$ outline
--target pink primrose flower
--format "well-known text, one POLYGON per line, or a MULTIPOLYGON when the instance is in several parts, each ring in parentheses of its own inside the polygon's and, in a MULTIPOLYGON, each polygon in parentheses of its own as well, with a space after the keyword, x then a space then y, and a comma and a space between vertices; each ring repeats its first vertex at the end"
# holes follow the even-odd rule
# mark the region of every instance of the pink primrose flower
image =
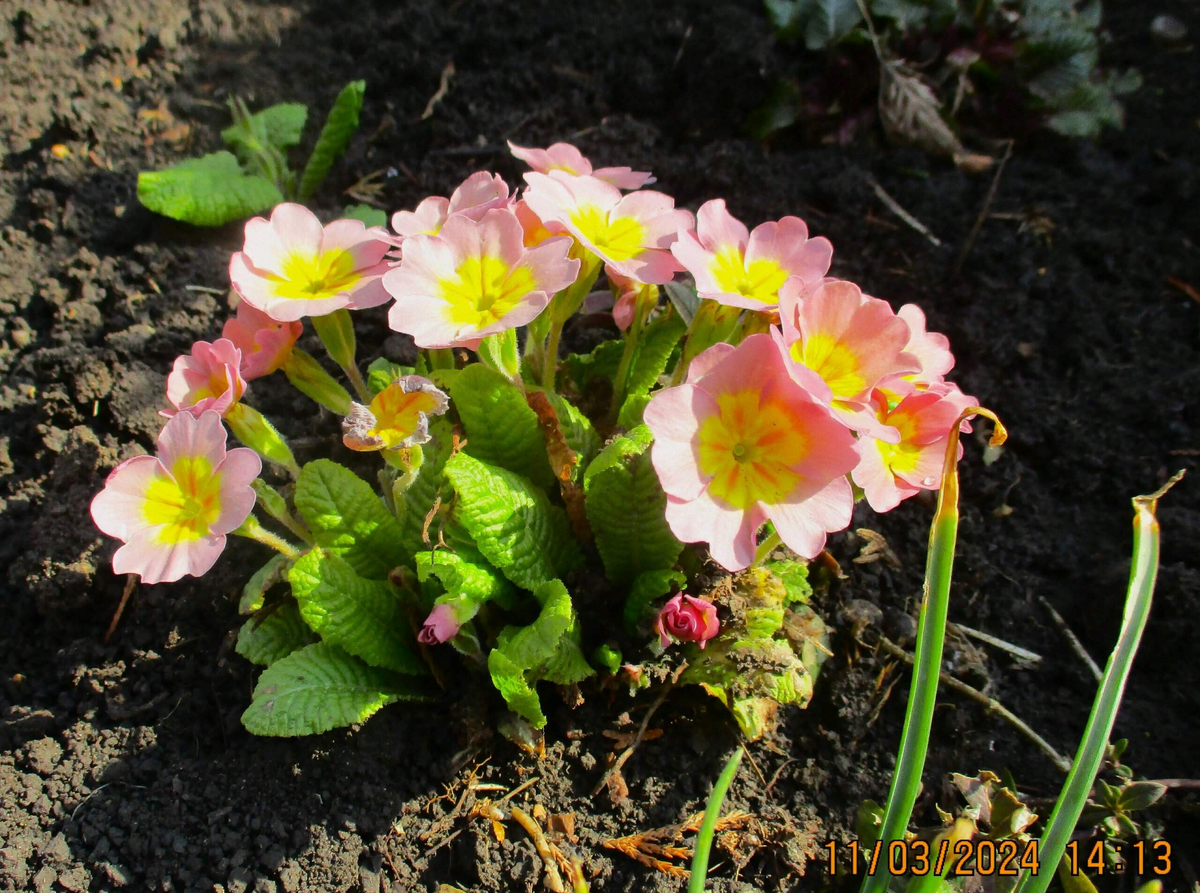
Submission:
POLYGON ((572 241, 564 237, 547 240, 528 250, 524 245, 522 227, 515 214, 508 210, 490 210, 478 222, 466 216, 451 217, 437 236, 419 235, 406 239, 402 261, 384 276, 384 286, 397 300, 388 313, 390 327, 413 336, 418 347, 435 348, 463 346, 474 349, 483 337, 527 324, 540 314, 555 293, 576 281, 581 262, 567 257, 572 241))
POLYGON ((641 191, 622 196, 619 189, 592 176, 577 177, 557 172, 552 175, 531 172, 524 176, 530 187, 523 193, 526 204, 548 226, 557 225, 566 229, 580 244, 622 275, 646 284, 661 284, 669 281, 681 269, 669 249, 680 230, 690 228, 693 219, 689 211, 674 208, 672 197, 653 191, 641 191))
POLYGON ((178 357, 167 379, 166 396, 172 408, 159 413, 168 418, 184 411, 196 416, 212 409, 223 417, 240 400, 246 388, 246 383, 239 371, 242 363, 242 353, 230 339, 222 338, 214 342, 198 341, 194 343, 190 354, 178 357))
POLYGON ((223 328, 222 337, 232 342, 241 352, 240 376, 247 381, 267 375, 279 369, 287 360, 296 341, 302 333, 303 325, 300 321, 282 322, 276 321, 260 310, 241 300, 238 305, 236 316, 226 321, 223 328))
POLYGON ((742 570, 753 561, 758 527, 771 519, 784 543, 803 557, 815 557, 823 548, 827 533, 845 528, 850 521, 854 498, 846 474, 859 463, 859 450, 852 432, 822 402, 793 378, 780 345, 768 333, 748 336, 737 348, 719 343, 693 359, 686 384, 658 391, 645 409, 644 420, 654 435, 651 460, 668 498, 666 518, 674 534, 684 542, 708 542, 714 559, 729 571, 742 570))
POLYGON ((826 281, 805 295, 801 279, 790 279, 780 291, 781 340, 794 364, 793 371, 800 381, 834 409, 841 419, 857 431, 895 443, 899 435, 878 422, 877 415, 869 406, 873 389, 886 377, 917 369, 917 359, 904 351, 910 335, 907 324, 898 318, 886 301, 866 296, 852 283, 840 280, 826 281))
POLYGON ((591 162, 572 144, 561 142, 553 144, 545 149, 520 147, 509 141, 508 146, 515 157, 525 162, 536 172, 546 174, 557 170, 576 176, 592 176, 623 190, 636 190, 642 186, 655 182, 655 178, 648 172, 634 171, 628 166, 593 169, 591 162))
POLYGON ((831 243, 823 237, 809 239, 807 225, 798 218, 789 215, 778 221, 760 224, 751 232, 727 211, 724 199, 705 202, 698 211, 696 230, 681 233, 671 249, 676 258, 694 276, 699 295, 732 306, 755 310, 771 310, 778 306, 780 289, 791 277, 796 277, 809 289, 819 284, 829 268, 833 251, 831 243))
POLYGON ((490 210, 507 207, 510 203, 508 185, 500 176, 484 171, 480 171, 473 174, 456 188, 449 199, 438 196, 428 197, 420 203, 415 211, 397 211, 391 218, 392 229, 403 239, 415 235, 437 235, 448 219, 460 215, 478 221, 490 210))
POLYGON ((709 601, 678 593, 666 603, 657 616, 655 627, 660 636, 660 643, 663 648, 668 647, 673 639, 683 642, 696 642, 703 650, 708 640, 719 634, 720 626, 715 606, 709 601))
MULTIPOLYGON (((900 441, 895 444, 867 437, 860 440, 862 459, 852 473, 852 479, 864 492, 868 503, 877 512, 888 512, 902 501, 922 490, 934 490, 940 488, 947 441, 953 424, 963 411, 978 404, 974 398, 964 395, 955 385, 940 383, 907 396, 892 406, 883 392, 878 389, 873 395, 872 406, 882 424, 899 431, 900 441)), ((963 429, 970 430, 964 421, 963 429)), ((959 457, 963 453, 959 444, 959 457)))
POLYGON ((343 422, 343 442, 348 448, 358 451, 372 451, 386 449, 401 449, 429 442, 428 416, 444 413, 448 406, 448 397, 429 380, 417 375, 399 376, 375 396, 369 406, 351 402, 351 412, 343 422))
POLYGON ((313 213, 299 204, 283 203, 274 208, 269 221, 257 216, 246 224, 244 249, 231 257, 230 278, 242 300, 280 322, 292 322, 307 316, 323 316, 340 309, 364 309, 385 303, 389 298, 380 281, 389 267, 384 255, 393 247, 388 233, 380 227, 367 228, 360 220, 339 219, 324 227, 313 213))
POLYGON ((950 350, 949 340, 943 334, 926 331, 926 317, 921 308, 914 304, 905 304, 897 312, 897 316, 909 325, 910 337, 904 352, 914 358, 918 368, 910 372, 900 372, 887 377, 879 385, 893 404, 906 395, 944 381, 944 377, 954 366, 955 360, 950 350))
POLYGON ((91 503, 92 520, 102 532, 125 543, 114 555, 112 567, 116 574, 138 574, 144 583, 173 582, 186 575, 200 576, 209 570, 226 545, 226 535, 240 526, 252 510, 256 497, 250 485, 261 471, 261 460, 251 449, 241 448, 226 451, 226 434, 217 411, 207 411, 198 416, 182 412, 167 422, 158 438, 157 456, 137 456, 117 465, 91 503))
POLYGON ((419 642, 429 646, 441 644, 453 638, 459 631, 460 625, 456 618, 453 608, 447 604, 441 604, 434 607, 425 621, 417 637, 419 642))

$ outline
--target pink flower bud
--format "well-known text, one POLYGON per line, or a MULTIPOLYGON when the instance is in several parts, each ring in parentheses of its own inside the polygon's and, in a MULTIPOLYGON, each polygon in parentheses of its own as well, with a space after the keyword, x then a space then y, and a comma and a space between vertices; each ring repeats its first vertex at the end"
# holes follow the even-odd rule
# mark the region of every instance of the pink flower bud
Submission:
POLYGON ((458 633, 460 625, 451 606, 446 604, 442 604, 434 607, 417 636, 419 643, 427 645, 434 645, 441 644, 451 639, 458 633))
POLYGON ((715 606, 708 601, 677 593, 661 610, 656 621, 655 628, 659 632, 662 648, 670 645, 672 638, 682 642, 697 642, 703 650, 707 641, 718 634, 720 627, 715 606))

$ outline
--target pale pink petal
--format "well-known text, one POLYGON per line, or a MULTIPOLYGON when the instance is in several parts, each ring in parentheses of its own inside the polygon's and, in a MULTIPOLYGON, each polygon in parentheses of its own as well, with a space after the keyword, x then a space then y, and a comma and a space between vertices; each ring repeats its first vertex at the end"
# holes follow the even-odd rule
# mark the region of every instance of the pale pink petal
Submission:
POLYGON ((815 494, 801 501, 779 503, 768 507, 765 512, 773 522, 784 544, 801 556, 810 559, 814 558, 824 549, 827 533, 844 530, 851 522, 854 500, 850 482, 844 477, 838 477, 815 494))
POLYGON ((916 462, 911 469, 892 469, 898 483, 905 483, 912 487, 923 489, 937 489, 941 483, 948 439, 944 439, 921 445, 918 449, 916 462))
POLYGON ((157 542, 159 527, 153 527, 137 531, 113 556, 113 569, 116 574, 139 574, 142 582, 148 584, 174 582, 187 575, 201 576, 211 568, 226 546, 226 536, 203 537, 199 539, 172 544, 157 542))
MULTIPOLYGON (((778 349, 784 357, 789 376, 807 392, 820 402, 829 405, 832 400, 832 391, 820 376, 807 367, 793 359, 790 346, 794 341, 788 341, 780 329, 772 326, 769 332, 778 349)), ((786 316, 780 315, 782 319, 786 320, 786 316)), ((785 323, 784 330, 788 330, 785 323)), ((793 326, 792 333, 796 331, 793 326)))
POLYGON ((227 435, 219 413, 208 410, 197 417, 187 413, 177 415, 167 422, 159 435, 157 442, 157 456, 169 473, 179 458, 201 456, 207 459, 211 467, 215 469, 225 458, 227 435))
MULTIPOLYGON (((481 217, 478 227, 480 234, 480 248, 482 255, 498 258, 508 267, 512 267, 520 261, 525 251, 524 242, 524 230, 519 220, 510 209, 497 209, 489 211, 481 217)), ((561 240, 566 243, 566 247, 569 251, 569 240, 561 240)))
POLYGON ((865 498, 873 510, 880 513, 888 512, 894 508, 904 499, 916 493, 918 489, 896 480, 886 463, 874 439, 866 438, 862 441, 862 459, 852 473, 852 479, 864 492, 865 498))
POLYGON ((943 334, 926 331, 926 317, 921 308, 914 304, 905 304, 896 313, 910 327, 910 338, 904 350, 915 356, 921 365, 915 379, 922 383, 930 383, 938 381, 953 368, 955 361, 950 349, 950 342, 943 334))
POLYGON ((706 375, 696 380, 696 385, 715 397, 722 393, 744 391, 751 388, 763 388, 777 375, 784 372, 783 359, 770 335, 761 333, 747 337, 737 349, 725 352, 718 362, 710 366, 706 375))
POLYGON ((457 265, 454 251, 449 244, 439 236, 414 236, 406 239, 403 260, 399 266, 391 268, 383 277, 383 284, 387 291, 398 300, 404 300, 413 295, 438 296, 441 290, 438 283, 454 278, 457 265))
POLYGON ((707 542, 714 560, 729 571, 743 570, 753 561, 756 546, 755 533, 766 518, 757 507, 747 511, 733 510, 717 502, 704 490, 695 500, 685 501, 668 497, 665 514, 668 525, 676 537, 684 542, 707 542))
POLYGON ((693 231, 682 231, 677 234, 677 238, 671 245, 670 250, 682 267, 693 276, 699 295, 724 295, 721 286, 712 274, 710 260, 712 255, 701 243, 699 236, 693 231))
POLYGON ((638 302, 638 293, 636 289, 623 292, 615 302, 611 302, 611 293, 609 295, 612 306, 612 317, 619 330, 626 333, 634 320, 636 314, 638 302))
POLYGON ((730 214, 723 199, 713 199, 704 203, 698 210, 696 229, 699 241, 707 252, 714 253, 735 246, 739 253, 744 254, 750 238, 750 234, 746 226, 730 214))
POLYGON ((217 470, 220 474, 220 515, 210 526, 210 534, 224 535, 238 528, 245 520, 255 506, 256 496, 250 485, 261 473, 262 463, 260 457, 252 450, 245 448, 237 448, 229 450, 217 470))
POLYGON ((876 412, 868 406, 838 402, 832 407, 835 414, 842 423, 852 430, 866 437, 881 440, 887 443, 895 444, 901 442, 901 432, 894 427, 880 420, 876 412))
POLYGON ((168 474, 156 457, 143 455, 131 458, 120 464, 109 474, 104 487, 92 500, 90 510, 93 521, 102 532, 115 538, 126 539, 134 532, 149 525, 144 516, 145 492, 154 481, 169 478, 168 474))
POLYGON ((261 217, 255 217, 248 221, 244 228, 244 250, 238 254, 244 254, 248 263, 264 272, 277 273, 281 272, 292 249, 283 243, 280 235, 268 220, 261 217))
POLYGON ((573 284, 578 278, 581 262, 568 256, 572 243, 569 238, 555 237, 525 251, 516 267, 528 269, 537 285, 538 290, 551 296, 573 284))
POLYGON ((623 190, 635 190, 656 182, 656 178, 649 172, 633 170, 627 166, 599 168, 591 172, 593 176, 623 190))
POLYGON ((777 222, 765 223, 757 227, 751 234, 745 254, 747 265, 759 260, 766 260, 775 262, 792 276, 798 276, 807 284, 818 284, 828 271, 832 256, 832 245, 827 239, 821 238, 809 240, 807 226, 801 219, 788 215, 777 222))
MULTIPOLYGON (((605 257, 609 264, 621 274, 641 283, 648 284, 664 284, 671 281, 682 268, 673 255, 668 251, 656 249, 647 249, 635 257, 619 262, 605 257)), ((581 242, 587 244, 587 240, 576 233, 581 242)))
POLYGON ((686 382, 691 384, 701 377, 708 374, 715 366, 735 350, 734 346, 725 342, 721 342, 708 348, 694 358, 688 368, 686 382))
POLYGON ((397 211, 391 218, 392 229, 402 237, 421 235, 436 235, 444 224, 449 214, 449 198, 434 196, 425 199, 418 205, 415 211, 397 211))
POLYGON ((505 181, 498 175, 483 171, 479 171, 467 178, 452 194, 449 200, 448 211, 449 216, 460 214, 476 220, 480 219, 487 211, 505 206, 508 202, 509 189, 505 181))
MULTIPOLYGON (((277 234, 285 252, 312 255, 318 254, 322 251, 324 229, 314 213, 302 205, 284 202, 274 208, 270 218, 271 226, 277 234)), ((253 262, 254 254, 248 245, 245 249, 253 262)))
MULTIPOLYGON (((344 306, 348 309, 366 309, 382 305, 391 300, 392 296, 385 287, 383 283, 384 275, 393 269, 387 265, 381 265, 373 269, 375 274, 359 280, 344 294, 346 298, 344 306)), ((319 302, 305 302, 311 305, 319 302)), ((310 311, 310 315, 320 315, 310 311)))
POLYGON ((368 227, 360 220, 348 218, 332 221, 324 230, 322 250, 326 252, 341 250, 349 252, 354 259, 354 267, 361 270, 382 263, 386 254, 393 246, 388 240, 389 234, 381 227, 368 227))

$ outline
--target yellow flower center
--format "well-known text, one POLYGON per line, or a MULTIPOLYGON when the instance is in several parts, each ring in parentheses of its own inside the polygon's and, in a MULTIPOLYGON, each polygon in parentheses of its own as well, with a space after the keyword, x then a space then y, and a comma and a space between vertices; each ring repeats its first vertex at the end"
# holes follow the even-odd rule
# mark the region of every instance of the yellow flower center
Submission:
POLYGON ((791 348, 792 357, 818 374, 830 388, 836 401, 852 399, 861 393, 866 386, 858 356, 848 346, 828 334, 818 334, 808 338, 796 341, 791 348))
POLYGON ((536 288, 536 282, 526 267, 511 268, 499 258, 486 256, 481 258, 467 258, 455 271, 454 277, 440 281, 441 297, 448 305, 448 318, 452 323, 480 328, 494 324, 508 315, 524 297, 536 288))
POLYGON ((147 488, 142 516, 149 524, 161 527, 157 535, 159 542, 172 544, 199 539, 209 534, 210 527, 218 519, 221 509, 220 476, 205 456, 180 458, 176 461, 169 477, 158 477, 147 488))
POLYGON ((606 259, 619 262, 635 257, 643 252, 646 234, 645 227, 634 217, 621 217, 611 218, 608 213, 596 206, 589 205, 575 208, 570 215, 571 221, 598 250, 606 259))
POLYGON ((707 418, 699 429, 700 467, 704 474, 713 476, 708 490, 713 496, 735 508, 745 510, 760 502, 772 505, 783 500, 801 480, 801 475, 792 469, 808 454, 809 443, 786 406, 776 403, 760 404, 757 389, 722 395, 718 399, 719 412, 707 418))
POLYGON ((274 281, 277 295, 284 298, 306 300, 330 298, 349 290, 363 277, 356 269, 354 257, 349 251, 338 249, 317 255, 294 253, 287 256, 282 264, 281 274, 268 276, 274 281))
POLYGON ((422 391, 404 392, 398 383, 393 383, 382 390, 372 401, 369 407, 377 422, 367 435, 382 438, 387 449, 396 449, 401 447, 403 441, 415 432, 420 420, 420 414, 433 412, 437 404, 432 394, 422 391))
POLYGON ((737 246, 727 246, 716 253, 710 263, 710 271, 723 292, 739 295, 766 304, 778 304, 778 293, 789 274, 774 261, 759 259, 746 266, 744 256, 737 246))

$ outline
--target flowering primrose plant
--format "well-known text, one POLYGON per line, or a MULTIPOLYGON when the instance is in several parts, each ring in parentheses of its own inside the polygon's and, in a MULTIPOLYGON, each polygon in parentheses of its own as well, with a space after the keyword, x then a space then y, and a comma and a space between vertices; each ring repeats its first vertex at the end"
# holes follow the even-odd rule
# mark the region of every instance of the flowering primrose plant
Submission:
POLYGON ((856 497, 880 512, 941 483, 941 461, 957 419, 976 404, 945 379, 954 362, 945 337, 929 331, 920 308, 892 306, 828 275, 833 247, 794 216, 748 228, 719 199, 704 203, 695 217, 629 167, 597 168, 574 147, 560 142, 545 149, 510 147, 532 168, 520 193, 488 171, 391 218, 391 230, 344 218, 325 224, 301 205, 285 203, 246 224, 244 247, 230 258, 229 279, 241 303, 220 334, 177 359, 167 381, 157 453, 120 464, 91 505, 97 527, 122 542, 113 569, 155 584, 207 573, 233 533, 275 551, 244 587, 238 653, 265 667, 242 722, 257 735, 302 735, 357 723, 391 701, 431 699, 452 656, 493 684, 513 715, 503 726, 530 733, 546 724, 537 685, 575 686, 600 672, 638 688, 670 666, 725 704, 752 739, 768 731, 781 704, 807 704, 829 632, 808 604, 807 562, 822 553, 828 535, 848 527, 856 497), (251 405, 258 380, 279 372, 340 422, 342 450, 300 463, 281 433, 251 405), (373 312, 416 343, 414 366, 379 357, 362 368, 351 314, 373 312), (573 316, 594 322, 612 309, 606 339, 587 353, 563 355, 562 336, 573 316), (298 348, 307 320, 328 354, 328 364, 298 348), (227 430, 245 446, 226 449, 227 430))

